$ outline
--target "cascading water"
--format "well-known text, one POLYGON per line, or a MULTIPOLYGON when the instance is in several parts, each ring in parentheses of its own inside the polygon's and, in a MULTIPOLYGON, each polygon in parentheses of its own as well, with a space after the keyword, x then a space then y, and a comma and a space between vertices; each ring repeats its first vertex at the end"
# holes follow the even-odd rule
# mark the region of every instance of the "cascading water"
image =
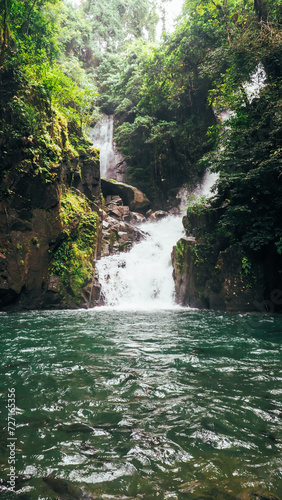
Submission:
POLYGON ((114 119, 113 115, 104 115, 102 119, 97 123, 90 134, 90 138, 94 146, 100 149, 100 176, 107 179, 112 178, 121 181, 123 180, 123 172, 120 172, 120 167, 123 163, 123 157, 116 149, 113 141, 114 125, 114 119))
MULTIPOLYGON (((174 283, 172 274, 171 253, 173 247, 183 234, 182 214, 175 216, 171 215, 156 222, 146 222, 138 227, 147 234, 144 240, 134 246, 130 252, 102 258, 97 264, 97 269, 106 306, 124 309, 142 310, 147 309, 168 309, 176 307, 174 299, 174 283)), ((206 173, 201 186, 194 192, 195 196, 210 194, 211 187, 215 180, 215 174, 206 173)), ((186 205, 182 202, 183 212, 186 205)))
POLYGON ((135 245, 129 253, 110 256, 100 260, 97 266, 101 285, 106 305, 123 308, 142 309, 164 309, 174 307, 174 285, 170 258, 173 245, 182 236, 183 228, 180 217, 170 216, 157 222, 146 222, 138 227, 147 233, 147 237, 141 242, 135 245))

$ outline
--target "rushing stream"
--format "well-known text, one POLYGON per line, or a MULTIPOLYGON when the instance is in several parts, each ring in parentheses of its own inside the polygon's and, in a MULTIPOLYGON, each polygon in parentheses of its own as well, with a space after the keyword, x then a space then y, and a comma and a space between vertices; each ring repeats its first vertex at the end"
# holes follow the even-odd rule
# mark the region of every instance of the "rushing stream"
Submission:
POLYGON ((264 492, 264 498, 282 498, 281 459, 281 417, 282 413, 281 338, 282 317, 257 314, 242 315, 191 310, 135 311, 119 311, 100 308, 86 311, 34 312, 1 315, 1 391, 0 484, 1 498, 40 499, 72 498, 119 499, 211 499, 215 500, 256 499, 264 492), (7 398, 9 389, 15 389, 16 415, 16 469, 18 476, 18 495, 5 493, 9 469, 7 398))

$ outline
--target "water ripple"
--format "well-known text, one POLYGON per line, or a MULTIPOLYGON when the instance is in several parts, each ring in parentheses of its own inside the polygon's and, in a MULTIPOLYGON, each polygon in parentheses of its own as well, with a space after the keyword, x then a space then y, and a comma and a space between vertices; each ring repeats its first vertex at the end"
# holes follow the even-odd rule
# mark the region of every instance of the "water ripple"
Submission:
MULTIPOLYGON (((281 498, 282 403, 281 378, 281 318, 255 315, 240 315, 181 310, 139 312, 90 310, 1 315, 2 360, 0 394, 5 407, 8 386, 16 386, 18 458, 18 476, 31 475, 18 487, 25 488, 31 500, 46 496, 46 487, 50 499, 58 498, 58 492, 68 488, 70 498, 106 498, 178 500, 184 499, 249 500, 263 494, 265 499, 281 498)), ((0 465, 4 474, 8 473, 6 440, 7 436, 6 412, 1 410, 0 418, 3 431, 0 443, 0 465)))

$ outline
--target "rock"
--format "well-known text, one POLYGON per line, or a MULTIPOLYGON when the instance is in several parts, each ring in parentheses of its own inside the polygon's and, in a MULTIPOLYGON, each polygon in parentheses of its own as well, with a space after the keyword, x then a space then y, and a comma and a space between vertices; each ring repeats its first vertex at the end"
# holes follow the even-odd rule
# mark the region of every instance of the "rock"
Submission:
POLYGON ((145 232, 135 228, 134 233, 134 241, 138 241, 137 242, 142 240, 145 239, 148 234, 149 233, 145 233, 145 232))
MULTIPOLYGON (((145 237, 145 233, 135 227, 131 224, 127 222, 122 220, 118 220, 114 218, 109 216, 105 216, 105 221, 104 219, 103 224, 104 232, 103 230, 102 249, 101 256, 104 257, 121 252, 127 252, 131 249, 134 242, 139 241, 145 237)), ((126 208, 124 207, 116 207, 119 208, 126 208)))
POLYGON ((124 208, 113 204, 110 204, 108 207, 108 211, 109 215, 118 218, 120 220, 124 219, 123 218, 123 212, 122 208, 124 208))
MULTIPOLYGON (((139 213, 133 212, 131 212, 130 221, 133 223, 138 224, 142 223, 146 221, 146 217, 143 215, 139 213)), ((151 212, 153 213, 152 210, 151 212)))
POLYGON ((49 282, 47 290, 50 291, 54 292, 58 292, 59 288, 59 277, 54 275, 51 275, 49 279, 49 282))
POLYGON ((149 220, 153 221, 157 221, 166 217, 170 214, 169 213, 161 210, 157 210, 159 211, 154 212, 149 216, 149 220))
POLYGON ((241 311, 246 312, 256 310, 256 302, 262 301, 264 288, 262 268, 259 263, 253 268, 253 274, 244 274, 242 270, 242 261, 244 254, 240 245, 232 246, 223 251, 219 251, 199 244, 194 237, 184 237, 178 241, 172 252, 173 274, 175 282, 176 298, 178 303, 192 307, 231 311, 241 311), (254 273, 255 279, 251 278, 254 273))
POLYGON ((150 205, 150 202, 144 193, 143 193, 135 187, 121 182, 114 181, 102 179, 101 182, 101 186, 102 192, 105 198, 109 195, 117 195, 121 197, 124 205, 129 206, 130 210, 145 213, 148 209, 150 205))
POLYGON ((118 236, 119 242, 123 243, 127 243, 129 239, 131 239, 128 233, 126 232, 119 231, 118 234, 118 236))
POLYGON ((122 208, 121 206, 123 213, 123 220, 127 221, 128 223, 131 219, 131 215, 130 211, 129 206, 123 206, 122 208))
POLYGON ((111 226, 115 224, 117 223, 115 222, 117 222, 115 218, 110 216, 107 212, 103 212, 103 227, 107 228, 106 224, 107 224, 109 228, 111 226), (106 223, 105 226, 104 227, 104 223, 106 223))
POLYGON ((102 244, 102 246, 101 257, 105 257, 110 255, 110 243, 104 240, 102 244))
POLYGON ((84 307, 87 308, 93 307, 98 304, 99 304, 100 300, 101 290, 101 285, 98 281, 97 277, 96 276, 92 283, 90 283, 81 290, 82 295, 85 299, 85 302, 84 307))
POLYGON ((49 476, 43 478, 43 480, 46 484, 52 490, 62 498, 68 499, 79 500, 90 500, 94 498, 90 493, 86 492, 84 488, 83 489, 72 483, 68 481, 63 479, 57 478, 50 474, 49 476))
MULTIPOLYGON (((27 309, 54 308, 63 307, 70 307, 74 306, 66 300, 61 303, 58 284, 56 277, 50 277, 50 270, 55 251, 65 242, 66 234, 63 230, 60 214, 60 201, 62 185, 68 186, 68 181, 72 182, 73 177, 70 173, 76 171, 77 187, 91 199, 90 208, 94 207, 93 200, 100 197, 99 163, 91 157, 92 153, 86 157, 77 157, 58 167, 54 175, 54 180, 47 183, 45 177, 40 174, 34 175, 34 171, 24 173, 14 169, 8 170, 3 178, 2 187, 10 192, 9 196, 3 197, 0 202, 0 307, 13 307, 13 309, 27 309)), ((68 227, 69 234, 77 229, 79 219, 68 227)), ((82 293, 81 300, 81 306, 85 305, 82 293)))
POLYGON ((98 152, 95 148, 91 148, 86 155, 81 154, 78 160, 78 164, 76 170, 73 183, 73 187, 77 189, 85 195, 90 201, 99 200, 100 198, 100 168, 99 161, 98 152))
POLYGON ((120 231, 123 231, 128 233, 128 235, 132 237, 133 240, 134 238, 135 228, 133 226, 126 222, 120 222, 119 226, 118 226, 120 231))
MULTIPOLYGON (((111 202, 109 203, 115 204, 119 206, 123 205, 123 202, 121 197, 117 195, 112 195, 114 196, 109 197, 111 198, 111 202)), ((110 198, 108 197, 106 197, 108 198, 110 198)))
POLYGON ((120 250, 120 246, 118 242, 115 242, 112 247, 112 253, 114 254, 118 254, 120 250))

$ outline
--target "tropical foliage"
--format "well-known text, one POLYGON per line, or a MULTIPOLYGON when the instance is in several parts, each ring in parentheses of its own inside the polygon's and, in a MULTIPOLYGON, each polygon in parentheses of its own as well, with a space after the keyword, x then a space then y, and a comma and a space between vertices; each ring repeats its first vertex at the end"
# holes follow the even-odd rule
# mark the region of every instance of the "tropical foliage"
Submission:
POLYGON ((147 0, 115 0, 111 2, 87 0, 76 7, 61 0, 1 0, 0 29, 1 124, 0 141, 4 169, 12 166, 11 151, 20 150, 25 153, 15 161, 21 169, 30 164, 35 172, 47 169, 46 178, 50 178, 52 168, 78 144, 75 138, 87 124, 94 124, 103 112, 114 113, 116 122, 115 138, 128 166, 128 180, 140 188, 159 205, 165 205, 181 184, 196 182, 207 166, 219 172, 217 199, 213 203, 222 210, 217 230, 232 242, 239 241, 248 248, 257 251, 271 244, 281 253, 281 152, 282 0, 185 0, 180 20, 172 34, 163 34, 161 40, 156 40, 156 23, 161 15, 161 4, 147 0), (254 99, 250 97, 247 85, 259 69, 264 75, 264 86, 254 99), (224 122, 219 118, 223 110, 231 112, 229 120, 224 122))

